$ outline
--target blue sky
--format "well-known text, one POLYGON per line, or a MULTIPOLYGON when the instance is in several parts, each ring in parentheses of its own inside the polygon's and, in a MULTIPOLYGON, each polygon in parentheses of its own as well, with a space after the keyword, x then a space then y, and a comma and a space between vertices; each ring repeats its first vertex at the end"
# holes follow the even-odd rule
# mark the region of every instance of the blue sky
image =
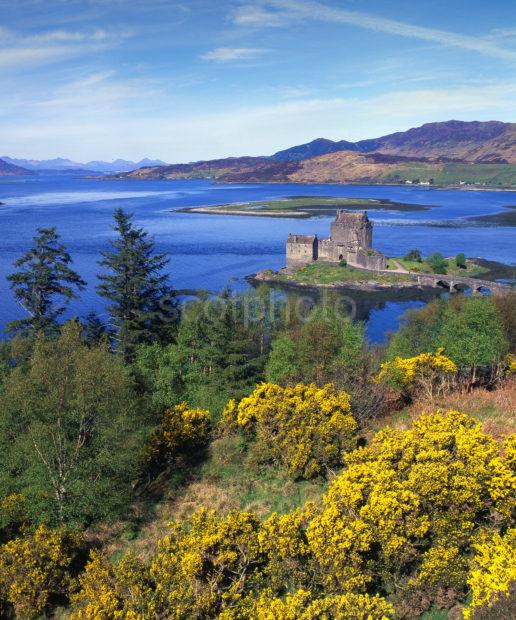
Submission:
POLYGON ((259 0, 0 0, 0 153, 16 157, 47 158, 61 156, 78 160, 155 157, 174 162, 238 155, 266 154, 319 137, 354 140, 373 137, 429 122, 452 119, 516 121, 516 4, 515 0, 259 0))

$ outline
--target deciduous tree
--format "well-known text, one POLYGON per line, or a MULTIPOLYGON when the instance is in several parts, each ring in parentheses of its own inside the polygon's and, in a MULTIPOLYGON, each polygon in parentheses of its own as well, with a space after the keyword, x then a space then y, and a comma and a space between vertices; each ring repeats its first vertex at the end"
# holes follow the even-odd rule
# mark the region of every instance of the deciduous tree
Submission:
POLYGON ((0 405, 0 496, 18 491, 29 498, 28 506, 35 521, 83 523, 119 514, 131 499, 131 483, 136 478, 142 450, 145 419, 137 413, 135 396, 129 372, 109 350, 107 345, 88 347, 82 340, 80 327, 75 321, 65 324, 58 339, 39 335, 28 363, 14 369, 7 378, 0 405))

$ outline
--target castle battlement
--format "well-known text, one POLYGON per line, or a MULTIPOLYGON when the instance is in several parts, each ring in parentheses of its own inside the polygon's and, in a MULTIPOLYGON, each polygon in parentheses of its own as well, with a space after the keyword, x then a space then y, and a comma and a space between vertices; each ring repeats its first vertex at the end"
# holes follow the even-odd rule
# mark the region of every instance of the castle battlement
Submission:
POLYGON ((287 241, 286 256, 286 262, 287 268, 296 268, 315 261, 337 262, 346 261, 349 265, 373 270, 386 269, 386 256, 372 249, 372 230, 373 226, 367 215, 366 211, 359 212, 337 211, 336 217, 330 228, 330 238, 318 240, 317 235, 301 235, 289 234, 287 241))

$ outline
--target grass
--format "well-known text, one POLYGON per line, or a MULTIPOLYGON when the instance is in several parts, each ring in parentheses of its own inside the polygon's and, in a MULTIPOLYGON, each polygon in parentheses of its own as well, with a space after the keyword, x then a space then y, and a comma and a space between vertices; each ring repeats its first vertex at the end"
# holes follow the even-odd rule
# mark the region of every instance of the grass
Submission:
POLYGON ((436 185, 458 185, 462 183, 495 186, 516 186, 516 164, 478 164, 446 163, 442 164, 434 163, 412 163, 405 165, 401 165, 394 170, 387 172, 381 179, 387 182, 397 182, 407 179, 411 180, 418 179, 425 181, 433 178, 436 185))
MULTIPOLYGON (((458 267, 455 263, 455 258, 448 259, 447 275, 452 275, 474 277, 487 273, 490 270, 480 265, 473 261, 467 260, 465 269, 458 267)), ((420 262, 406 259, 402 257, 394 257, 389 259, 387 267, 389 269, 398 269, 396 262, 409 271, 432 274, 434 273, 430 265, 425 261, 420 262)))
POLYGON ((374 273, 374 272, 358 270, 348 266, 341 266, 337 264, 317 262, 306 265, 297 271, 291 276, 281 274, 278 278, 287 281, 291 280, 305 284, 322 285, 338 284, 343 283, 361 283, 376 282, 384 284, 396 284, 413 281, 410 277, 399 274, 374 273))
POLYGON ((257 464, 246 450, 242 438, 237 435, 215 439, 211 444, 207 460, 201 465, 194 478, 186 485, 176 485, 173 480, 163 499, 156 505, 153 518, 145 523, 137 532, 127 529, 117 533, 116 538, 107 548, 110 555, 115 558, 124 550, 131 549, 141 557, 149 557, 155 548, 156 544, 168 531, 168 523, 174 520, 184 520, 200 508, 214 509, 222 515, 234 510, 251 511, 264 519, 273 512, 287 513, 311 500, 319 500, 329 484, 320 478, 309 481, 294 481, 288 477, 285 471, 273 466, 257 464))
POLYGON ((376 420, 367 428, 366 437, 371 438, 373 434, 387 425, 404 431, 409 428, 413 420, 419 417, 422 413, 439 410, 456 410, 469 414, 482 424, 483 431, 502 442, 506 435, 516 432, 516 378, 508 378, 494 390, 477 388, 468 393, 458 391, 447 394, 430 404, 427 400, 417 401, 401 410, 394 412, 388 416, 376 420))

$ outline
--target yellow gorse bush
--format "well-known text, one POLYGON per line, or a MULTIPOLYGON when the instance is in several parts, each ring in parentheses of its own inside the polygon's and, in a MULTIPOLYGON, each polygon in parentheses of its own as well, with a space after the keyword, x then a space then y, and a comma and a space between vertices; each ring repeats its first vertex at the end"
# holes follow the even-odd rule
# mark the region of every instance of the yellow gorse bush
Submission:
POLYGON ((284 466, 292 476, 306 479, 326 473, 327 468, 342 464, 343 454, 356 446, 356 437, 357 423, 351 414, 349 395, 344 392, 339 392, 331 383, 320 388, 312 384, 284 388, 270 383, 261 383, 251 395, 241 400, 237 406, 234 400, 229 402, 223 413, 223 421, 228 429, 241 428, 256 441, 256 452, 265 458, 284 466))
MULTIPOLYGON (((201 509, 185 522, 171 522, 169 532, 159 543, 153 556, 145 564, 130 554, 113 564, 94 553, 80 581, 81 591, 74 598, 73 620, 218 618, 222 620, 307 620, 339 618, 381 620, 395 617, 416 618, 421 612, 423 601, 427 609, 445 594, 448 602, 464 602, 470 588, 474 598, 469 613, 505 595, 514 576, 515 530, 500 536, 511 524, 511 511, 515 506, 514 436, 507 439, 504 449, 469 416, 455 411, 424 414, 406 431, 387 428, 376 434, 368 447, 359 448, 345 456, 346 468, 331 484, 320 505, 310 502, 301 508, 282 515, 274 513, 263 522, 249 512, 233 512, 225 516, 201 509), (416 601, 414 610, 407 610, 407 599, 416 601), (388 600, 371 593, 389 593, 388 600)), ((246 417, 247 425, 259 424, 251 415, 246 417)))
POLYGON ((261 547, 258 537, 260 522, 254 514, 242 512, 231 513, 225 517, 219 517, 212 511, 202 510, 194 514, 187 526, 175 523, 171 525, 171 531, 159 544, 157 553, 153 559, 149 570, 151 577, 156 584, 156 600, 158 608, 166 610, 167 617, 212 617, 226 607, 241 606, 244 598, 256 588, 263 587, 264 571, 266 564, 266 556, 261 547))
POLYGON ((388 620, 394 617, 394 607, 383 598, 376 596, 349 594, 330 596, 314 600, 310 592, 301 589, 294 593, 286 596, 285 600, 272 597, 267 592, 263 594, 253 608, 249 617, 258 620, 328 620, 334 618, 349 618, 355 620, 388 620))
POLYGON ((144 620, 151 617, 152 609, 150 603, 152 599, 151 581, 148 577, 147 568, 143 563, 130 553, 123 557, 119 562, 112 564, 100 553, 92 551, 86 568, 80 579, 80 593, 72 597, 73 604, 79 608, 71 614, 71 620, 116 620, 120 619, 129 620, 144 620))
POLYGON ((482 432, 479 425, 466 415, 451 411, 421 416, 408 431, 385 429, 377 434, 369 447, 359 449, 346 456, 348 467, 333 483, 323 501, 323 509, 310 523, 307 534, 310 547, 324 575, 327 588, 334 591, 345 590, 360 592, 367 586, 378 585, 394 590, 398 587, 427 588, 431 591, 441 585, 465 584, 467 568, 463 558, 469 554, 476 534, 491 523, 508 524, 514 503, 515 477, 494 440, 482 432))
POLYGON ((31 535, 13 539, 0 547, 0 600, 4 600, 12 605, 18 618, 28 619, 39 616, 54 597, 65 596, 69 593, 71 581, 69 570, 77 550, 82 545, 82 540, 78 535, 48 528, 42 525, 31 535))
POLYGON ((501 536, 496 532, 489 535, 484 535, 484 540, 474 545, 476 553, 472 563, 472 569, 468 579, 472 594, 472 600, 470 606, 464 610, 464 619, 468 620, 473 617, 475 609, 483 607, 489 607, 503 597, 508 597, 511 584, 516 583, 516 529, 509 529, 505 535, 501 536))
POLYGON ((165 411, 160 426, 154 433, 145 449, 145 459, 149 462, 165 461, 183 454, 191 454, 208 444, 211 434, 211 414, 207 409, 189 408, 187 403, 183 402, 176 406, 165 411))
POLYGON ((405 391, 420 389, 426 392, 427 396, 432 397, 436 388, 441 387, 443 380, 447 377, 457 372, 457 365, 443 354, 444 349, 440 348, 436 353, 422 353, 414 357, 408 358, 397 357, 392 361, 381 364, 380 370, 374 381, 387 381, 393 386, 405 391))

